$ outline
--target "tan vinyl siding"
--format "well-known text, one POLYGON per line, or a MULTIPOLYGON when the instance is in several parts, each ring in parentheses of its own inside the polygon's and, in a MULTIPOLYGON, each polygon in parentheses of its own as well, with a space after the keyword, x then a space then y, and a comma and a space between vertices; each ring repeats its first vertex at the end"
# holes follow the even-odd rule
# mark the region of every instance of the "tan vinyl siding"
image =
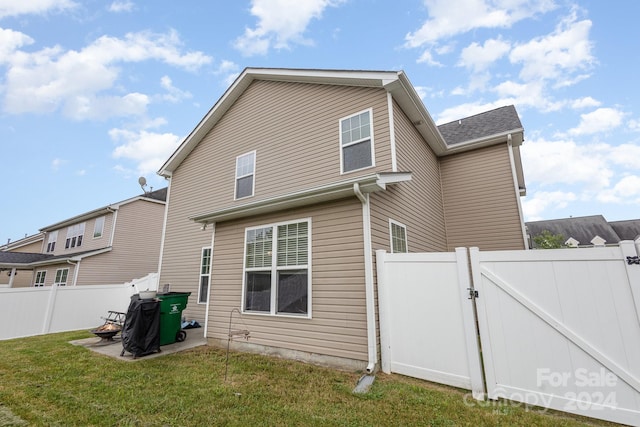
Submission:
MULTIPOLYGON (((85 223, 85 227, 81 246, 65 249, 65 244, 69 227, 67 226, 57 229, 58 233, 54 251, 50 253, 56 256, 61 255, 69 255, 74 253, 81 252, 108 247, 113 225, 114 213, 106 213, 102 238, 93 238, 95 222, 97 218, 92 218, 85 221, 80 221, 75 224, 85 223)), ((50 231, 45 236, 42 248, 42 253, 46 253, 50 231)))
POLYGON ((9 250, 9 252, 30 253, 41 253, 43 244, 42 240, 41 240, 13 249, 9 250))
POLYGON ((446 157, 441 159, 441 168, 448 243, 448 249, 452 250, 456 247, 469 247, 476 246, 484 250, 496 250, 525 249, 525 244, 522 232, 522 226, 507 145, 506 143, 446 157))
POLYGON ((390 171, 391 167, 386 92, 382 89, 287 83, 267 81, 255 81, 195 148, 174 173, 173 179, 181 188, 173 192, 194 207, 187 215, 199 214, 205 211, 255 201, 378 171, 390 171), (340 154, 339 119, 372 107, 374 130, 375 167, 340 175, 340 154), (236 157, 256 149, 255 196, 234 201, 236 157))
POLYGON ((261 315, 245 315, 234 323, 235 328, 248 328, 251 332, 250 343, 358 360, 367 360, 367 346, 361 203, 354 197, 331 203, 249 219, 217 224, 213 256, 212 283, 208 337, 226 341, 230 311, 241 306, 245 228, 291 220, 311 218, 312 242, 312 319, 261 315))
MULTIPOLYGON (((33 280, 35 280, 35 273, 39 271, 46 271, 45 282, 45 286, 51 286, 55 280, 57 269, 63 269, 68 268, 69 270, 67 278, 67 286, 72 286, 75 273, 75 266, 65 262, 63 263, 34 268, 33 272, 24 272, 32 276, 33 280)), ((32 286, 33 282, 29 285, 32 286)))
MULTIPOLYGON (((85 258, 81 261, 77 284, 82 285, 105 284, 115 284, 122 283, 146 276, 147 274, 157 272, 165 205, 158 203, 139 200, 121 206, 118 211, 112 251, 85 258)), ((110 228, 106 225, 111 221, 106 221, 102 239, 94 239, 108 242, 110 235, 110 228)), ((87 222, 87 228, 85 234, 89 233, 88 241, 92 241, 93 229, 93 220, 87 222), (88 223, 92 224, 89 231, 88 223)))
MULTIPOLYGON (((206 305, 197 303, 201 249, 211 244, 211 228, 204 232, 189 217, 229 206, 251 202, 379 171, 391 171, 391 154, 389 139, 386 92, 382 89, 259 81, 254 81, 216 125, 182 163, 172 176, 160 284, 170 283, 172 290, 191 291, 187 316, 204 323, 206 305), (375 168, 340 175, 340 152, 339 119, 372 108, 374 131, 375 168), (254 196, 234 202, 236 157, 256 149, 255 187, 254 196)), ((214 257, 220 242, 215 242, 214 257)))
POLYGON ((438 159, 400 108, 394 103, 394 120, 398 171, 412 172, 412 178, 409 182, 388 186, 387 191, 372 194, 371 199, 372 235, 373 249, 384 249, 390 252, 389 218, 399 222, 407 227, 408 251, 413 252, 446 251, 446 240, 439 167, 438 159))

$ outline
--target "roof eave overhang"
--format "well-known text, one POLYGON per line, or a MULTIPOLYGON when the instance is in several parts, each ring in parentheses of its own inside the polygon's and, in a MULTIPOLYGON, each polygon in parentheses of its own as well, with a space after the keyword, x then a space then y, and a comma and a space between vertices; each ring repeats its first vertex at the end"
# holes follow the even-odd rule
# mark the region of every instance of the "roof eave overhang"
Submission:
POLYGON ((403 182, 411 180, 411 172, 398 172, 394 173, 379 173, 355 178, 335 183, 261 200, 192 216, 189 219, 197 223, 205 224, 232 220, 315 204, 356 196, 357 187, 361 193, 371 193, 385 190, 387 185, 403 182))
POLYGON ((112 251, 112 246, 89 252, 83 253, 79 255, 70 254, 66 257, 54 257, 43 260, 26 263, 0 263, 0 268, 24 268, 28 269, 45 266, 47 265, 62 264, 70 262, 78 262, 85 258, 112 251))
POLYGON ((42 228, 38 231, 43 232, 50 232, 68 226, 100 216, 105 215, 112 212, 117 209, 117 207, 107 206, 88 212, 42 228))
POLYGON ((522 145, 524 138, 524 128, 518 128, 496 134, 487 136, 454 144, 449 145, 446 152, 446 155, 455 154, 463 151, 467 151, 490 146, 502 143, 508 142, 509 136, 511 134, 511 144, 515 147, 522 145))

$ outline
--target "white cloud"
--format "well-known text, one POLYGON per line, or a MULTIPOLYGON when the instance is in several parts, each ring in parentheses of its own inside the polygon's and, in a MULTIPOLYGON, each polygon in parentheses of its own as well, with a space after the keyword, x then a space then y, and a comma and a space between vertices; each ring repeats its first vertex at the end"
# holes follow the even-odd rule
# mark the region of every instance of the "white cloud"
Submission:
MULTIPOLYGON (((135 162, 138 174, 143 176, 147 174, 155 173, 169 157, 178 146, 180 142, 180 138, 174 134, 168 133, 155 133, 144 131, 137 132, 121 129, 113 129, 109 131, 110 138, 117 142, 122 142, 122 144, 116 147, 112 154, 115 159, 127 159, 135 162)), ((126 168, 121 167, 122 171, 126 168)))
POLYGON ((601 105, 601 102, 600 102, 589 96, 577 99, 571 101, 570 105, 572 109, 579 109, 592 107, 596 107, 601 105))
POLYGON ((553 9, 555 5, 553 0, 458 0, 453 6, 450 0, 423 0, 430 16, 417 31, 408 33, 405 37, 405 47, 412 48, 424 48, 425 51, 418 62, 439 63, 431 57, 430 51, 433 47, 437 51, 439 43, 456 35, 483 28, 508 28, 519 21, 553 9))
POLYGON ((63 159, 58 158, 54 158, 51 163, 51 168, 52 170, 57 172, 61 166, 68 162, 67 161, 63 159))
POLYGON ((26 34, 9 29, 4 29, 0 28, 0 64, 6 63, 10 62, 12 56, 16 50, 24 46, 33 44, 34 40, 26 34))
POLYGON ((116 0, 109 5, 108 10, 111 12, 117 13, 124 12, 129 12, 133 10, 135 6, 135 5, 132 1, 126 0, 116 0))
POLYGON ((223 60, 215 72, 215 74, 221 75, 225 75, 224 80, 226 86, 230 86, 235 80, 239 75, 240 66, 232 61, 227 60, 223 60))
POLYGON ((555 191, 537 191, 532 195, 528 195, 522 199, 522 204, 523 214, 527 221, 535 221, 544 219, 541 214, 550 209, 562 209, 568 206, 570 202, 576 201, 577 197, 573 192, 555 191))
POLYGON ((483 103, 478 102, 461 104, 457 106, 446 109, 438 115, 437 119, 435 120, 438 125, 474 115, 483 112, 507 105, 513 104, 514 103, 503 100, 499 100, 495 102, 483 103))
POLYGON ((499 39, 490 39, 485 41, 482 46, 475 42, 463 49, 460 55, 458 65, 466 67, 476 72, 479 72, 489 68, 492 63, 504 56, 508 53, 511 47, 509 43, 499 39))
POLYGON ((600 108, 592 112, 580 115, 581 120, 578 126, 569 130, 568 133, 572 135, 580 135, 591 134, 610 131, 620 126, 625 115, 623 112, 613 108, 600 108))
POLYGON ((79 51, 72 50, 64 51, 59 45, 34 52, 25 52, 16 49, 30 40, 14 41, 15 50, 8 55, 3 106, 5 112, 16 114, 29 112, 48 113, 61 109, 65 114, 75 119, 98 118, 144 113, 149 98, 142 94, 106 95, 106 91, 113 89, 122 71, 120 65, 125 63, 155 60, 189 70, 194 70, 210 62, 211 58, 201 52, 181 52, 181 42, 175 30, 164 34, 145 32, 128 34, 122 39, 104 36, 79 51))
POLYGON ((597 199, 599 202, 606 203, 633 204, 640 204, 640 176, 636 175, 630 175, 624 177, 611 188, 603 191, 598 194, 597 199))
POLYGON ((26 1, 14 0, 0 0, 0 18, 30 14, 44 14, 51 11, 56 12, 71 9, 77 6, 77 3, 71 0, 30 0, 26 1))
POLYGON ((161 86, 168 92, 162 96, 163 99, 174 103, 179 102, 183 100, 192 98, 192 94, 187 91, 183 91, 175 87, 170 77, 164 75, 161 79, 161 86))
POLYGON ((569 77, 572 73, 589 69, 595 60, 591 53, 592 44, 589 39, 589 33, 592 23, 588 20, 577 21, 577 15, 575 9, 569 16, 562 20, 552 33, 515 46, 509 56, 512 63, 521 65, 520 78, 525 81, 540 80, 561 80, 565 86, 570 81, 569 77))
POLYGON ((294 0, 252 0, 251 14, 258 18, 258 22, 255 28, 246 28, 244 34, 235 40, 234 47, 244 55, 249 56, 266 54, 271 48, 280 49, 288 49, 291 43, 302 44, 312 44, 311 40, 305 39, 303 35, 311 20, 321 18, 322 14, 327 7, 335 7, 341 4, 345 0, 308 0, 304 1, 294 0))

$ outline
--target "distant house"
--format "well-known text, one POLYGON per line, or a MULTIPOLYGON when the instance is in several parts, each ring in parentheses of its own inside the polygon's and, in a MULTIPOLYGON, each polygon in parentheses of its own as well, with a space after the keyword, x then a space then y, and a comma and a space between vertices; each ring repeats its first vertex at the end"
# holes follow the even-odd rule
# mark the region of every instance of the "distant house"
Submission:
POLYGON ((637 240, 640 236, 640 219, 617 221, 608 222, 602 215, 589 216, 526 222, 526 226, 529 237, 529 248, 537 248, 533 238, 540 235, 546 230, 555 235, 561 235, 565 239, 564 244, 570 247, 597 247, 615 245, 624 240, 637 240))
POLYGON ((64 286, 124 283, 157 271, 167 192, 164 188, 93 210, 42 228, 38 234, 0 247, 0 283, 13 287, 60 285, 64 286))
POLYGON ((242 346, 249 351, 276 352, 285 356, 358 367, 375 366, 378 352, 374 251, 407 252, 447 251, 459 246, 478 246, 484 249, 525 249, 526 241, 519 197, 526 193, 519 151, 524 131, 514 106, 507 106, 437 127, 404 72, 272 69, 246 68, 158 172, 170 180, 165 236, 161 261, 160 284, 171 284, 171 290, 192 292, 185 316, 203 323, 206 336, 213 345, 226 345, 231 311, 238 309, 241 315, 233 321, 252 332, 250 341, 242 346))

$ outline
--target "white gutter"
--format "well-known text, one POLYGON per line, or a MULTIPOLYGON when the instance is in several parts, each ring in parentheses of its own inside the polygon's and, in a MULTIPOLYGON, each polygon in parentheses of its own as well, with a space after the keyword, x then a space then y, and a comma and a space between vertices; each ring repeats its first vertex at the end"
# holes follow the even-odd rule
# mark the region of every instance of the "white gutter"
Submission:
POLYGON ((513 149, 512 136, 510 132, 507 137, 507 145, 509 156, 510 163, 515 194, 521 226, 521 230, 523 238, 524 249, 529 249, 526 227, 525 225, 520 197, 520 191, 518 181, 517 172, 515 164, 513 149))
POLYGON ((367 373, 374 373, 378 358, 377 353, 376 318, 375 307, 375 300, 373 274, 373 259, 372 248, 371 225, 369 194, 363 194, 358 183, 353 183, 353 192, 362 204, 363 230, 364 250, 365 272, 365 287, 368 348, 368 364, 366 369, 367 373))
POLYGON ((119 210, 115 209, 117 210, 113 210, 112 231, 111 229, 110 241, 109 246, 113 246, 113 244, 115 233, 117 221, 118 212, 119 210))

